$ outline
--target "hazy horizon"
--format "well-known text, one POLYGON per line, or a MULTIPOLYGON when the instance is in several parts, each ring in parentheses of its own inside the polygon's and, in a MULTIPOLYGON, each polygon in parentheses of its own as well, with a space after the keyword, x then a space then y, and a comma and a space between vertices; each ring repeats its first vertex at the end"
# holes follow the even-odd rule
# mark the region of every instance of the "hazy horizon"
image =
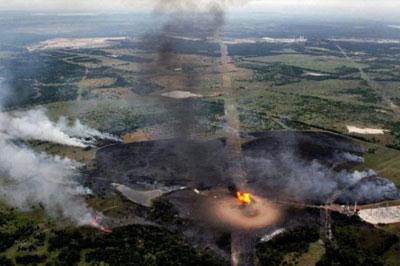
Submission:
MULTIPOLYGON (((256 0, 248 1, 229 1, 235 3, 228 5, 229 11, 233 12, 250 13, 254 12, 261 13, 277 13, 286 16, 299 15, 311 17, 344 17, 355 18, 376 19, 399 20, 400 14, 400 1, 394 0, 355 0, 351 1, 341 0, 328 0, 324 1, 308 0, 283 0, 278 2, 269 0, 256 0)), ((153 10, 158 1, 152 0, 139 1, 137 0, 103 0, 99 1, 91 0, 82 1, 74 0, 35 0, 31 1, 17 0, 11 1, 0 0, 0 11, 20 11, 43 12, 100 12, 104 13, 111 12, 147 12, 153 10)), ((200 1, 195 1, 198 6, 207 6, 213 0, 204 0, 200 1)), ((229 2, 226 0, 216 2, 229 2)))

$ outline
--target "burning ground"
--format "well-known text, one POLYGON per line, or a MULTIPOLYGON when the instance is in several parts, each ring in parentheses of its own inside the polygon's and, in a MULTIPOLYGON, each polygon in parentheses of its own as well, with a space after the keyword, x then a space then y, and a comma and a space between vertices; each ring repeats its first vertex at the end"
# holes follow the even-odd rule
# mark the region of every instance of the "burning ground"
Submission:
MULTIPOLYGON (((308 132, 270 132, 248 134, 249 140, 242 144, 243 157, 247 178, 246 185, 260 195, 270 197, 320 203, 326 202, 338 191, 344 192, 334 200, 341 203, 346 201, 364 203, 397 198, 399 194, 391 182, 378 176, 374 171, 351 171, 347 169, 362 162, 362 149, 347 139, 339 136, 326 133, 308 132), (368 185, 373 190, 381 191, 375 196, 368 191, 368 185)), ((225 140, 221 139, 209 141, 191 141, 183 142, 177 138, 168 140, 143 142, 110 146, 99 150, 97 154, 97 175, 106 177, 112 182, 128 185, 146 184, 151 185, 157 184, 165 186, 183 186, 201 190, 221 186, 229 187, 231 180, 226 174, 230 163, 225 140), (192 153, 192 149, 198 152, 192 153)))
MULTIPOLYGON (((92 177, 94 191, 115 193, 110 183, 122 184, 138 192, 148 191, 156 189, 164 190, 165 194, 153 202, 161 213, 158 222, 173 230, 179 230, 196 245, 205 246, 212 246, 215 251, 225 257, 230 255, 216 244, 215 236, 227 231, 232 233, 244 230, 254 232, 247 234, 254 241, 278 228, 293 228, 303 225, 323 226, 319 212, 333 204, 364 204, 400 198, 400 194, 393 183, 371 171, 360 172, 349 169, 362 162, 363 150, 356 144, 346 138, 331 134, 319 132, 278 132, 250 133, 242 136, 242 152, 245 170, 247 174, 246 181, 243 187, 236 187, 227 173, 230 168, 230 160, 224 139, 191 141, 175 139, 112 145, 99 150, 97 154, 97 170, 92 177), (240 209, 242 205, 236 197, 236 191, 249 192, 256 206, 256 213, 248 215, 240 209), (166 214, 167 219, 162 219, 162 213, 166 214)), ((250 240, 250 246, 255 244, 250 240)))
MULTIPOLYGON (((87 178, 80 178, 79 165, 72 161, 34 152, 29 146, 29 141, 46 141, 88 149, 99 137, 114 138, 83 125, 78 121, 71 124, 64 119, 52 123, 41 110, 7 114, 3 120, 5 126, 0 130, 5 134, 4 151, 19 154, 19 158, 2 156, 2 166, 12 177, 3 196, 25 208, 31 202, 45 202, 39 207, 46 210, 61 209, 64 215, 92 228, 70 228, 51 231, 48 248, 56 251, 58 260, 75 263, 83 257, 86 261, 123 265, 138 263, 152 265, 169 264, 220 265, 231 259, 233 265, 252 263, 257 242, 271 240, 260 248, 258 257, 261 262, 270 263, 268 253, 276 241, 279 250, 297 246, 289 242, 310 243, 321 238, 325 240, 328 258, 335 223, 348 219, 341 214, 355 215, 347 205, 342 208, 339 204, 368 203, 399 198, 399 193, 393 183, 377 175, 373 170, 355 171, 351 168, 362 162, 363 150, 348 139, 330 134, 318 132, 267 132, 242 134, 235 90, 234 79, 243 74, 238 72, 228 54, 228 47, 220 36, 224 20, 224 10, 227 4, 235 1, 215 1, 201 10, 195 1, 158 1, 156 13, 162 20, 160 29, 150 32, 139 40, 128 38, 116 45, 154 53, 147 58, 126 56, 125 60, 142 61, 142 65, 129 69, 132 65, 119 62, 116 66, 125 70, 122 76, 112 76, 110 85, 127 86, 123 88, 112 88, 108 91, 129 93, 137 102, 152 96, 152 101, 166 114, 154 124, 163 124, 160 136, 148 138, 158 140, 111 145, 98 149, 95 162, 87 178), (206 94, 202 90, 205 69, 200 62, 205 60, 190 54, 196 45, 201 47, 197 52, 202 55, 207 54, 212 74, 220 80, 206 94), (22 171, 12 162, 28 161, 35 167, 22 171), (201 138, 217 129, 220 139, 201 138), (217 109, 217 118, 212 122, 207 111, 212 108, 217 109), (285 233, 297 229, 295 241, 285 233), (76 182, 82 179, 90 190, 76 182), (213 105, 209 97, 216 98, 218 104, 213 105), (338 218, 328 212, 341 212, 338 218), (225 260, 215 258, 211 253, 215 253, 225 260), (95 209, 108 215, 95 214, 95 209), (186 241, 200 249, 194 250, 186 241), (203 251, 209 247, 214 252, 203 251), (138 79, 132 75, 141 74, 138 79)), ((99 51, 99 58, 110 57, 112 64, 125 57, 109 53, 119 50, 111 48, 99 51)), ((92 74, 86 63, 81 82, 85 84, 92 74)), ((120 123, 113 122, 108 132, 120 132, 120 123)), ((99 120, 114 120, 107 108, 99 120)), ((87 60, 96 66, 99 59, 77 57, 73 61, 87 60)), ((124 116, 124 122, 132 130, 138 126, 124 116)), ((97 68, 95 72, 102 77, 111 69, 97 68)), ((90 96, 79 91, 78 103, 90 96)), ((394 243, 390 238, 383 237, 377 242, 394 243)), ((340 236, 341 230, 336 230, 333 235, 340 236)), ((36 263, 48 260, 38 257, 36 263)), ((132 110, 137 106, 128 101, 132 110)), ((15 224, 7 223, 11 231, 15 224)), ((366 225, 355 222, 361 228, 366 225)))

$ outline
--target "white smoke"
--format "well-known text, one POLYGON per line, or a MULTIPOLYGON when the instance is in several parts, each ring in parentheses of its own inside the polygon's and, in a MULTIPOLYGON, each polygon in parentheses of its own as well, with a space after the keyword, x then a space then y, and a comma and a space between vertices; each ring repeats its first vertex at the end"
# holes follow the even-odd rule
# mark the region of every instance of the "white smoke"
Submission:
POLYGON ((334 198, 338 197, 341 201, 345 200, 351 202, 373 201, 379 199, 388 199, 400 197, 400 194, 393 183, 387 179, 378 178, 376 173, 372 170, 350 172, 346 170, 336 171, 333 167, 329 167, 316 160, 310 162, 298 159, 292 153, 281 153, 275 158, 245 157, 246 168, 250 176, 255 177, 259 193, 263 193, 263 191, 277 191, 282 196, 289 197, 296 200, 300 200, 324 202, 328 201, 336 193, 341 192, 334 198))
POLYGON ((364 158, 360 156, 347 152, 343 152, 345 153, 336 154, 335 157, 335 161, 337 161, 339 163, 345 162, 362 163, 364 162, 364 158))
POLYGON ((285 232, 286 230, 284 228, 280 228, 278 229, 277 229, 270 233, 265 235, 262 238, 261 236, 260 242, 267 242, 271 240, 277 236, 285 232))
POLYGON ((76 120, 72 126, 69 125, 65 117, 61 117, 57 124, 50 120, 46 114, 45 109, 41 108, 22 112, 15 112, 11 114, 0 113, 0 132, 15 139, 30 140, 38 140, 47 141, 64 145, 80 147, 92 146, 96 138, 103 139, 111 139, 117 141, 118 139, 108 134, 101 133, 97 130, 88 127, 81 124, 79 120, 76 120))
POLYGON ((76 180, 79 171, 76 169, 82 165, 74 161, 56 156, 50 156, 44 153, 36 152, 26 145, 20 144, 19 140, 39 140, 77 147, 85 147, 92 144, 95 138, 105 138, 116 139, 111 136, 85 126, 77 120, 70 127, 65 118, 61 118, 58 123, 54 123, 47 117, 45 109, 36 109, 28 111, 10 113, 0 113, 0 198, 10 204, 23 209, 28 209, 39 203, 51 215, 57 217, 67 217, 79 225, 88 224, 94 212, 86 205, 84 196, 92 194, 91 190, 80 185, 76 180))
POLYGON ((82 124, 81 124, 80 120, 76 119, 72 127, 69 125, 67 120, 65 117, 61 117, 58 122, 57 124, 57 128, 58 128, 67 134, 76 137, 86 139, 86 142, 92 143, 96 139, 94 138, 103 139, 107 139, 115 141, 121 141, 120 139, 112 135, 107 133, 103 133, 95 129, 86 126, 82 124))
POLYGON ((12 205, 24 209, 28 209, 35 204, 41 204, 51 215, 67 217, 79 224, 87 224, 92 212, 87 206, 81 195, 85 194, 86 189, 81 186, 73 179, 76 175, 76 169, 80 165, 73 161, 55 156, 55 158, 43 153, 38 153, 25 146, 14 144, 11 139, 3 134, 0 137, 0 198, 12 205))
POLYGON ((356 186, 352 187, 344 192, 338 199, 342 202, 377 202, 382 200, 391 199, 396 199, 400 198, 400 193, 397 189, 395 184, 389 180, 380 177, 372 176, 367 176, 360 181, 356 186))

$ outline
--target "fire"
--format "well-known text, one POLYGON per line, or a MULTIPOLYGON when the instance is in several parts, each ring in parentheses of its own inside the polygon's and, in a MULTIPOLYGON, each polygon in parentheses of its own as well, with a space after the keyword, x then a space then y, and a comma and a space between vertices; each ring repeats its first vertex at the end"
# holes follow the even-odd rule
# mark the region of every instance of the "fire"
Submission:
POLYGON ((101 225, 97 218, 92 218, 90 222, 91 226, 92 226, 96 228, 105 233, 112 233, 112 230, 109 228, 108 228, 103 225, 101 225))
POLYGON ((245 205, 249 205, 250 204, 252 200, 251 201, 251 197, 250 193, 237 192, 236 195, 238 199, 241 203, 245 205))

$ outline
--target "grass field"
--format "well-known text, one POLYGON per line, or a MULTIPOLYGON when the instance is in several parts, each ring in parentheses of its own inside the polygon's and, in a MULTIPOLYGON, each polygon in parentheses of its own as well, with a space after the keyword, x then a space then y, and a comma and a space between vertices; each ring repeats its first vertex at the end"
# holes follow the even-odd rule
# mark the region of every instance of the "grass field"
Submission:
POLYGON ((305 266, 309 266, 316 265, 316 264, 321 258, 324 254, 325 252, 325 248, 323 242, 320 240, 316 241, 318 242, 310 243, 308 249, 305 253, 301 254, 294 252, 296 253, 290 253, 285 255, 284 259, 281 263, 281 265, 290 265, 305 266))
POLYGON ((364 155, 365 161, 361 167, 365 169, 373 169, 379 174, 391 180, 400 188, 400 164, 399 166, 400 158, 400 151, 388 148, 381 145, 366 143, 365 142, 361 144, 364 146, 367 151, 370 150, 370 152, 368 152, 364 155))
POLYGON ((313 95, 308 95, 305 88, 302 93, 296 92, 292 92, 288 89, 280 90, 280 88, 271 88, 264 84, 247 83, 244 88, 240 90, 239 103, 246 108, 258 111, 264 111, 276 115, 287 116, 295 120, 329 129, 339 130, 346 133, 346 125, 353 124, 371 127, 385 127, 387 123, 394 120, 389 111, 387 113, 380 111, 381 107, 348 99, 342 100, 335 97, 323 95, 318 95, 315 90, 313 95))
MULTIPOLYGON (((274 63, 278 62, 318 72, 332 73, 336 73, 338 68, 345 67, 354 67, 354 65, 350 62, 344 58, 331 56, 314 56, 302 54, 280 54, 278 55, 270 56, 254 57, 244 58, 245 61, 253 62, 268 63, 274 63)), ((368 66, 367 64, 363 63, 357 63, 358 66, 364 68, 368 66)))
POLYGON ((392 247, 385 255, 385 266, 398 266, 400 261, 400 243, 398 243, 392 247))
POLYGON ((298 260, 298 266, 305 266, 316 265, 316 264, 321 258, 325 252, 325 248, 321 240, 318 241, 310 244, 308 252, 302 254, 298 260))

